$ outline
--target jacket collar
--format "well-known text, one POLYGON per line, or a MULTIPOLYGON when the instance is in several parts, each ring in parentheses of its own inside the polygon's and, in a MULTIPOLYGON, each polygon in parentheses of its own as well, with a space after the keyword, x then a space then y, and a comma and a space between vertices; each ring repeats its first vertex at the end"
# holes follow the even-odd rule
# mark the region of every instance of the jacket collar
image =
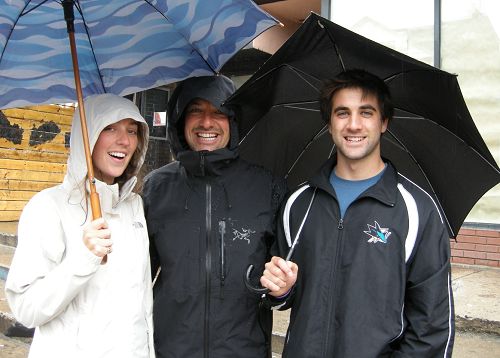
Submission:
MULTIPOLYGON (((98 192, 100 201, 101 209, 103 213, 112 213, 118 204, 128 198, 131 194, 137 182, 137 177, 133 176, 126 182, 120 186, 116 184, 109 185, 96 179, 96 191, 98 192)), ((68 196, 69 202, 75 203, 80 202, 83 206, 85 202, 85 195, 83 195, 82 181, 80 185, 71 178, 69 174, 66 174, 62 186, 67 193, 68 191, 68 196)), ((84 180, 85 187, 87 194, 87 198, 90 191, 88 181, 84 180)))
MULTIPOLYGON (((380 180, 359 197, 371 197, 387 205, 391 206, 395 206, 398 191, 397 186, 398 182, 397 178, 398 174, 393 164, 387 159, 383 158, 383 161, 388 164, 380 180)), ((337 199, 337 197, 329 179, 331 172, 335 166, 337 161, 336 155, 325 162, 316 174, 311 178, 310 183, 311 187, 316 187, 325 191, 337 199)))
POLYGON ((192 150, 180 152, 178 155, 178 159, 180 163, 186 170, 189 174, 200 177, 211 176, 220 176, 224 168, 228 166, 232 162, 239 157, 238 150, 230 150, 226 148, 222 148, 214 151, 192 151, 192 150))

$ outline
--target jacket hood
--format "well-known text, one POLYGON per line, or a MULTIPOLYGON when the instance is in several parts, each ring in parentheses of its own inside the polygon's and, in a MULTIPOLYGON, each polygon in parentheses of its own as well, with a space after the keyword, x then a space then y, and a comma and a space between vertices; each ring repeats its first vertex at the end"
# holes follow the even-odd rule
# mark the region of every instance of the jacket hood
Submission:
POLYGON ((233 150, 237 148, 239 139, 237 126, 234 117, 234 112, 227 107, 223 105, 225 100, 236 91, 234 83, 228 77, 221 75, 211 76, 193 77, 183 81, 175 88, 169 101, 167 106, 168 122, 168 129, 169 137, 173 151, 176 156, 183 151, 191 151, 184 137, 184 123, 185 109, 192 100, 199 98, 210 102, 229 117, 230 131, 230 140, 228 145, 228 149, 233 150))
MULTIPOLYGON (((120 181, 124 183, 136 175, 143 164, 146 154, 149 136, 149 131, 148 126, 145 120, 134 103, 127 99, 113 94, 100 94, 91 96, 84 101, 84 105, 89 139, 90 151, 93 152, 95 144, 100 134, 105 127, 126 118, 130 118, 138 122, 140 126, 138 146, 131 160, 120 181)), ((87 169, 82 136, 81 132, 80 113, 76 110, 73 117, 71 130, 72 134, 70 138, 70 152, 67 163, 68 168, 67 173, 73 183, 80 185, 87 175, 87 169)))

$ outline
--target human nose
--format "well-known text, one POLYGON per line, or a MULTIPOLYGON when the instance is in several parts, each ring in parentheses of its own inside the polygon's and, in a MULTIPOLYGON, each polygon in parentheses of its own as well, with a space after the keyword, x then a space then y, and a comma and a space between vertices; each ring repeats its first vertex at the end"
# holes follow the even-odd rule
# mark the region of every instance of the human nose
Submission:
POLYGON ((200 126, 206 129, 211 128, 213 125, 212 116, 210 115, 211 114, 206 112, 204 113, 203 113, 200 119, 200 123, 199 121, 200 126))
POLYGON ((127 146, 130 144, 130 140, 128 132, 124 130, 121 130, 117 132, 117 143, 122 145, 127 146))
POLYGON ((359 113, 352 113, 350 117, 349 116, 348 127, 351 129, 357 129, 361 128, 361 117, 359 113))

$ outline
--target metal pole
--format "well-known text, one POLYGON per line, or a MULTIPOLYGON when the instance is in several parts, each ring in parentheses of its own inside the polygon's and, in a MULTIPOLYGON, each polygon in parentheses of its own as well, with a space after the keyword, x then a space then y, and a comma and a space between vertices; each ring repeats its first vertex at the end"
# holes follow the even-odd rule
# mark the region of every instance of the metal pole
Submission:
POLYGON ((331 1, 334 1, 332 0, 321 0, 321 16, 325 18, 330 20, 331 14, 331 1))
POLYGON ((437 68, 441 68, 441 27, 442 23, 441 18, 441 0, 434 0, 434 66, 437 68))

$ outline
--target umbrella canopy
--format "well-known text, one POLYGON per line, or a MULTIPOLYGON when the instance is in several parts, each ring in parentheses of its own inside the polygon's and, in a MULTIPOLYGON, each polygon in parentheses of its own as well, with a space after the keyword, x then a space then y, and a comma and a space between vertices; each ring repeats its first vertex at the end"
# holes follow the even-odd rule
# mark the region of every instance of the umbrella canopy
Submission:
POLYGON ((477 129, 465 104, 456 76, 435 68, 356 34, 312 13, 291 38, 229 99, 228 104, 235 107, 240 127, 240 154, 248 160, 263 165, 278 175, 286 177, 290 188, 307 180, 335 150, 331 136, 319 112, 319 92, 325 79, 331 78, 348 69, 363 69, 382 77, 390 89, 395 107, 395 115, 382 139, 382 156, 392 161, 400 172, 431 194, 444 215, 451 238, 456 235, 469 211, 485 192, 500 182, 500 171, 477 129))
MULTIPOLYGON (((277 22, 251 1, 233 0, 190 1, 182 0, 105 0, 74 0, 74 16, 75 38, 83 96, 106 92, 125 95, 192 77, 217 73, 227 60, 259 34, 277 22)), ((60 0, 0 0, 0 108, 19 107, 33 104, 75 102, 76 98, 72 63, 63 9, 60 0)))
POLYGON ((78 101, 84 148, 89 180, 91 206, 94 219, 101 216, 100 205, 94 182, 94 176, 83 103, 83 97, 93 94, 107 92, 123 95, 181 80, 189 77, 216 73, 230 57, 264 30, 277 22, 249 0, 182 1, 178 0, 150 1, 146 0, 116 0, 112 1, 94 0, 0 0, 0 108, 24 106, 34 104, 70 102, 78 101))

